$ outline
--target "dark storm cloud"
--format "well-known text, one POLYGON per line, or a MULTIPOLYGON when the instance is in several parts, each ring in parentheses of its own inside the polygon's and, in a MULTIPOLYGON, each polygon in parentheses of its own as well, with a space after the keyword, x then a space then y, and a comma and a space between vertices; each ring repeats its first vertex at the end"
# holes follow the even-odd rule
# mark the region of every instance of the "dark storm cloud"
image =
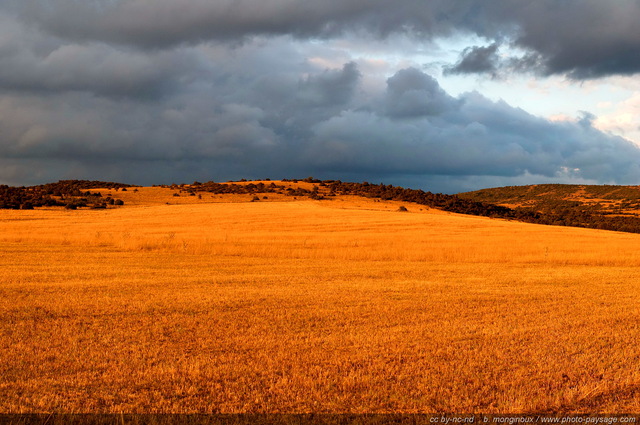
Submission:
POLYGON ((102 96, 115 97, 133 97, 141 99, 155 99, 174 89, 192 74, 192 68, 188 67, 193 64, 189 55, 181 52, 162 53, 142 56, 116 51, 106 46, 94 46, 90 47, 74 45, 60 47, 45 57, 38 57, 26 51, 16 55, 4 55, 0 53, 2 64, 0 68, 0 89, 7 91, 20 91, 37 93, 56 92, 83 91, 102 96))
POLYGON ((347 64, 340 70, 326 70, 318 75, 312 75, 299 82, 298 98, 301 103, 311 106, 321 106, 344 105, 351 99, 353 95, 361 75, 355 63, 352 62, 347 64))
MULTIPOLYGON (((338 59, 316 38, 342 36, 348 43, 350 31, 382 37, 398 31, 426 40, 467 30, 497 43, 484 48, 469 48, 454 69, 460 72, 487 72, 497 62, 511 70, 535 68, 546 73, 561 72, 577 78, 629 71, 634 67, 616 67, 614 46, 634 46, 634 35, 610 27, 615 11, 590 1, 539 1, 566 18, 566 4, 575 6, 574 17, 582 22, 584 40, 596 38, 587 22, 601 22, 602 40, 592 43, 594 63, 564 27, 557 30, 562 36, 551 42, 547 22, 558 26, 557 17, 536 2, 512 1, 416 1, 349 0, 318 2, 291 0, 176 1, 160 0, 10 0, 0 6, 0 183, 38 183, 64 178, 115 180, 144 184, 183 182, 195 180, 305 176, 376 181, 449 191, 501 184, 547 181, 566 182, 635 183, 640 179, 640 150, 629 142, 594 129, 588 114, 576 122, 554 123, 473 92, 454 97, 445 92, 433 77, 411 67, 381 77, 370 73, 367 63, 348 56, 338 59), (524 56, 496 61, 497 47, 513 43, 525 49, 524 56)), ((635 12, 636 3, 620 0, 622 27, 635 12)))
MULTIPOLYGON (((315 176, 409 184, 433 190, 467 189, 484 182, 533 182, 542 179, 567 182, 586 181, 628 183, 640 180, 640 150, 629 142, 594 129, 587 114, 579 122, 552 123, 501 102, 493 102, 475 92, 454 98, 445 92, 434 78, 415 68, 402 69, 381 83, 386 89, 378 94, 367 93, 362 85, 362 70, 352 61, 328 70, 305 60, 287 40, 248 43, 235 49, 213 46, 188 50, 189 63, 197 64, 193 72, 174 71, 185 82, 152 102, 140 102, 137 96, 119 97, 98 95, 96 89, 47 91, 48 96, 38 96, 33 88, 28 91, 12 90, 0 96, 0 157, 5 165, 0 172, 0 179, 8 183, 27 178, 42 181, 64 178, 98 178, 148 184, 214 179, 315 176), (36 167, 40 173, 25 173, 23 167, 36 167), (269 63, 265 70, 257 65, 269 63)), ((167 72, 154 53, 135 57, 167 72)), ((120 62, 117 49, 102 62, 108 67, 120 62)), ((168 55, 188 52, 182 49, 163 53, 168 55)), ((93 46, 102 52, 104 45, 93 46)))
MULTIPOLYGON (((192 0, 177 2, 170 0, 95 0, 91 1, 59 0, 45 3, 39 0, 11 1, 11 9, 27 20, 36 24, 45 31, 63 37, 76 40, 96 40, 148 47, 164 47, 185 43, 195 43, 212 39, 225 40, 236 39, 252 35, 276 35, 291 34, 301 37, 331 36, 356 26, 384 34, 395 31, 407 25, 417 26, 428 22, 437 27, 437 18, 431 8, 416 8, 417 2, 412 2, 412 11, 418 13, 413 17, 407 14, 402 5, 398 7, 384 0, 327 0, 323 1, 277 0, 222 0, 218 1, 192 0)), ((454 9, 445 1, 438 1, 444 11, 454 9)))
POLYGON ((42 93, 54 92, 62 93, 71 91, 88 92, 99 96, 120 97, 133 97, 143 99, 153 99, 161 96, 193 78, 199 70, 199 65, 189 49, 143 53, 99 43, 90 45, 66 43, 58 39, 47 37, 41 33, 32 31, 0 13, 0 91, 42 93))
MULTIPOLYGON (((321 1, 283 0, 187 0, 179 2, 172 0, 9 0, 1 7, 46 33, 78 42, 94 41, 147 48, 164 48, 213 40, 242 40, 255 35, 291 35, 302 38, 334 37, 355 31, 364 31, 380 37, 399 32, 415 35, 417 41, 464 31, 526 50, 524 58, 512 58, 520 62, 537 56, 538 72, 549 74, 566 74, 575 79, 595 78, 608 75, 637 73, 640 68, 640 32, 636 30, 640 17, 640 3, 636 0, 619 0, 612 2, 597 0, 457 0, 435 0, 427 2, 419 0, 331 0, 321 1)), ((491 47, 485 48, 471 48, 455 69, 461 72, 486 72, 492 68, 491 47)))
POLYGON ((486 47, 478 46, 470 47, 464 50, 458 63, 451 67, 445 68, 445 74, 472 74, 476 73, 481 74, 488 74, 495 75, 499 66, 500 59, 497 54, 499 46, 498 42, 486 47))
POLYGON ((453 107, 456 101, 446 93, 442 89, 434 78, 414 68, 408 68, 398 72, 392 77, 387 80, 387 93, 385 98, 386 112, 389 116, 400 118, 416 117, 434 115, 438 115, 453 107))
POLYGON ((518 3, 518 7, 506 12, 508 19, 520 26, 514 43, 539 55, 544 66, 543 71, 549 74, 566 74, 575 79, 597 78, 608 75, 637 73, 640 69, 640 34, 637 30, 637 23, 640 18, 640 3, 636 0, 621 0, 613 2, 606 2, 595 0, 545 0, 533 2, 518 3))
MULTIPOLYGON (((493 102, 477 93, 469 93, 448 104, 450 108, 434 115, 417 116, 410 119, 389 114, 384 115, 363 111, 348 111, 316 125, 314 129, 315 141, 308 153, 308 158, 335 171, 359 171, 364 174, 410 174, 428 176, 446 175, 451 176, 498 176, 513 178, 525 175, 533 175, 564 180, 587 180, 621 182, 637 181, 640 177, 640 149, 624 139, 605 134, 593 128, 587 118, 575 123, 554 123, 531 115, 520 109, 512 107, 503 102, 493 102)), ((395 78, 408 70, 398 72, 395 78)), ((388 91, 392 91, 391 78, 388 91)))

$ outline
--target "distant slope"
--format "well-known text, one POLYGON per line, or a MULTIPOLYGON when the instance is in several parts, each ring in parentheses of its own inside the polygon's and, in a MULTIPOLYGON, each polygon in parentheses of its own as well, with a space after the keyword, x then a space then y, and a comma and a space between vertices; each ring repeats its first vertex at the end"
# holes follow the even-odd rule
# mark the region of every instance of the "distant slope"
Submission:
POLYGON ((421 205, 450 212, 473 215, 496 217, 512 217, 511 209, 490 204, 463 199, 453 195, 439 194, 389 185, 380 184, 343 182, 339 180, 318 180, 310 177, 302 180, 291 180, 255 182, 235 182, 221 183, 209 182, 203 183, 195 182, 191 185, 179 185, 165 186, 194 195, 198 192, 203 192, 219 194, 263 194, 278 193, 293 197, 306 197, 316 200, 329 200, 336 196, 358 196, 386 201, 399 201, 415 203, 421 205))
POLYGON ((486 189, 458 194, 463 199, 500 205, 512 208, 528 208, 544 213, 563 212, 567 209, 578 209, 598 214, 624 216, 640 216, 640 186, 588 185, 542 184, 543 185, 514 186, 486 189))
POLYGON ((640 233, 640 186, 590 185, 541 184, 543 185, 513 186, 487 189, 457 194, 460 198, 477 202, 491 203, 512 209, 516 212, 516 217, 522 214, 529 215, 539 215, 538 223, 614 230, 627 232, 640 233))

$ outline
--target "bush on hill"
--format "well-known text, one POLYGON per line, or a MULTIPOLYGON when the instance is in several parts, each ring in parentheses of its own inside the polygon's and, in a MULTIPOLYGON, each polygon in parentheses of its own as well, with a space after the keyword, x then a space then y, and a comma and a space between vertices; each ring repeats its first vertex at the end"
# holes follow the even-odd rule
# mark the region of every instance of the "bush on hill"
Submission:
POLYGON ((82 180, 63 180, 58 182, 35 186, 27 187, 12 187, 5 185, 0 185, 0 209, 32 209, 35 207, 48 207, 57 206, 75 209, 103 203, 101 194, 97 192, 92 193, 86 189, 105 188, 124 188, 132 186, 120 183, 82 180))

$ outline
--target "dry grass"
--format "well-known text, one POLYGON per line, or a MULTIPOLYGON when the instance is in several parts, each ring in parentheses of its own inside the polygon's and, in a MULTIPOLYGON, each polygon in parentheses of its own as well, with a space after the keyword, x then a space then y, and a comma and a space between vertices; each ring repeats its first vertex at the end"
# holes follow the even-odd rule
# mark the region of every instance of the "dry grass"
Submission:
POLYGON ((640 236, 580 229, 541 226, 432 212, 407 204, 410 213, 394 212, 399 205, 360 200, 221 203, 205 199, 182 205, 165 205, 171 192, 144 188, 128 194, 127 207, 103 211, 0 211, 0 412, 530 412, 537 411, 640 412, 640 282, 636 276, 640 261, 640 236))

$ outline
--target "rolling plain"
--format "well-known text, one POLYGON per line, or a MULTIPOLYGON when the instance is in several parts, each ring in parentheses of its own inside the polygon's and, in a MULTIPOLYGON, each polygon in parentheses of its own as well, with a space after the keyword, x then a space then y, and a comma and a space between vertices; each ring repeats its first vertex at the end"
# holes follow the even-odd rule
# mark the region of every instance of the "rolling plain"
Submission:
POLYGON ((590 229, 549 226, 449 213, 414 204, 344 196, 321 200, 273 195, 257 201, 247 194, 176 196, 170 188, 150 187, 125 192, 100 189, 124 201, 124 206, 99 210, 51 208, 0 211, 0 412, 133 412, 193 413, 282 412, 398 413, 437 412, 529 413, 538 412, 640 412, 640 235, 590 229))

